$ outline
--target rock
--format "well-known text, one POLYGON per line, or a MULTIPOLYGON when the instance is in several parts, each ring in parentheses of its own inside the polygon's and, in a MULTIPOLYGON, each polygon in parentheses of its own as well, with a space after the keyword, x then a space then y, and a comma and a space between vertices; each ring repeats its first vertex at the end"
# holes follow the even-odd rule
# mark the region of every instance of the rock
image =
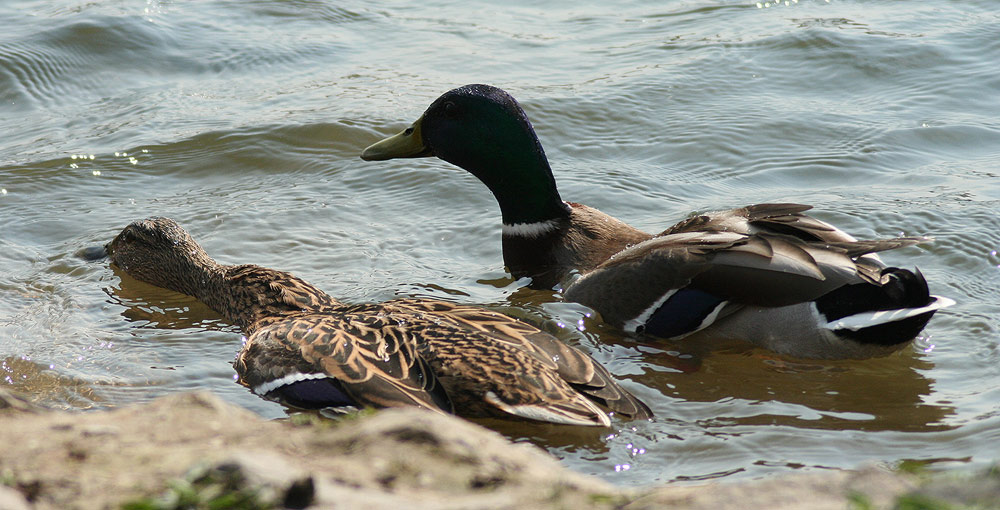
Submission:
POLYGON ((278 507, 326 510, 353 508, 381 510, 520 509, 628 510, 677 509, 681 510, 763 508, 774 510, 843 510, 852 499, 859 508, 893 509, 903 497, 928 497, 988 508, 1000 490, 996 475, 979 477, 971 484, 959 479, 916 485, 918 478, 869 466, 857 471, 816 472, 750 481, 626 490, 564 468, 549 454, 531 445, 513 444, 499 434, 462 419, 412 408, 384 410, 333 421, 304 414, 306 425, 297 420, 267 421, 206 392, 164 397, 149 403, 103 412, 75 413, 37 410, 18 398, 0 396, 2 420, 0 439, 0 509, 120 508, 125 502, 177 499, 178 492, 210 502, 222 495, 242 498, 256 508, 278 507))
POLYGON ((205 392, 165 397, 146 404, 104 412, 83 413, 51 412, 18 414, 0 427, 0 464, 18 480, 33 482, 38 489, 32 502, 36 508, 111 508, 138 498, 161 496, 170 480, 260 488, 264 499, 297 505, 313 503, 309 508, 485 508, 546 507, 611 508, 623 493, 599 480, 571 472, 542 450, 529 445, 513 445, 499 434, 461 419, 412 408, 383 410, 366 417, 318 421, 317 425, 297 426, 289 421, 268 421, 205 392))
POLYGON ((1000 472, 994 468, 985 472, 971 475, 966 473, 960 475, 942 476, 933 479, 912 493, 916 497, 945 503, 937 505, 937 508, 967 508, 1000 509, 1000 472))
POLYGON ((216 465, 212 471, 225 473, 242 486, 255 489, 260 492, 259 499, 284 508, 301 509, 310 506, 315 500, 315 489, 312 475, 294 466, 291 459, 271 451, 259 450, 250 452, 240 452, 216 465))
POLYGON ((239 453, 214 465, 200 464, 189 470, 182 480, 174 482, 161 498, 159 507, 173 508, 180 499, 188 502, 183 507, 195 506, 190 502, 195 499, 205 507, 216 507, 211 503, 221 497, 228 499, 226 508, 239 507, 303 509, 312 505, 315 498, 315 489, 312 477, 293 466, 285 456, 268 451, 257 451, 239 453))
POLYGON ((30 510, 31 508, 25 497, 20 492, 13 488, 2 486, 0 486, 0 509, 5 510, 30 510))
POLYGON ((842 510, 847 507, 847 497, 859 497, 870 503, 872 508, 892 508, 891 503, 900 495, 914 488, 914 483, 908 478, 874 467, 869 467, 858 471, 841 471, 783 476, 756 481, 736 483, 720 483, 687 487, 672 487, 657 489, 625 506, 625 510, 650 510, 668 507, 674 510, 741 510, 747 508, 766 508, 770 510, 842 510))
POLYGON ((502 488, 543 483, 555 484, 575 491, 586 485, 588 492, 596 490, 614 492, 612 487, 596 479, 579 475, 565 469, 547 453, 531 445, 511 443, 501 435, 464 420, 411 408, 384 410, 366 419, 363 426, 349 426, 334 428, 327 434, 313 438, 313 448, 340 452, 336 456, 343 460, 355 460, 365 466, 360 470, 350 462, 343 463, 348 469, 335 469, 332 474, 341 482, 353 486, 363 486, 392 489, 396 487, 460 492, 471 491, 495 491, 502 488))

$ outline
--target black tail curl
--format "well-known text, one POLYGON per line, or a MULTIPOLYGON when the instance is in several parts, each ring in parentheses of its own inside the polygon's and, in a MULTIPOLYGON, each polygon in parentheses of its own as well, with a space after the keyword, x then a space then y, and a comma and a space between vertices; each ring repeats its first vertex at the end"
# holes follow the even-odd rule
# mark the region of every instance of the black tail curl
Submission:
MULTIPOLYGON (((918 269, 913 271, 889 266, 881 271, 881 284, 863 283, 843 286, 819 298, 816 303, 818 311, 828 320, 835 320, 851 315, 865 312, 917 308, 929 305, 933 301, 925 279, 918 269)), ((933 315, 934 311, 928 312, 890 322, 856 330, 837 330, 838 335, 862 343, 884 345, 894 345, 910 341, 921 331, 933 315)))

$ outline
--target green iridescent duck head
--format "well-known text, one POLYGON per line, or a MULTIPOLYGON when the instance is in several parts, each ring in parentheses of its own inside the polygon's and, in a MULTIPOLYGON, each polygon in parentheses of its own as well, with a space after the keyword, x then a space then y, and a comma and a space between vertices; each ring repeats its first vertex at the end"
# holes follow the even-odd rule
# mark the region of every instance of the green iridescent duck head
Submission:
POLYGON ((530 122, 520 105, 506 92, 493 86, 474 84, 450 90, 433 102, 419 119, 403 131, 366 148, 360 157, 368 161, 434 156, 467 170, 479 179, 492 191, 500 206, 505 224, 533 223, 567 216, 567 207, 560 198, 547 158, 530 122))

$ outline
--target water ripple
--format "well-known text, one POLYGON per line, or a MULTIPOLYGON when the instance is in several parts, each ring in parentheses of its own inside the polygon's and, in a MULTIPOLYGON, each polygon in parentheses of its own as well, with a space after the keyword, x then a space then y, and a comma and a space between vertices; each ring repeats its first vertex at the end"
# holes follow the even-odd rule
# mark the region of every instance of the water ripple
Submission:
POLYGON ((524 318, 591 353, 658 413, 653 423, 618 423, 613 431, 565 431, 512 422, 486 422, 514 439, 543 445, 573 468, 623 484, 747 477, 904 459, 996 461, 984 445, 995 439, 1000 370, 1000 322, 995 311, 1000 278, 1000 126, 994 116, 1000 97, 1000 16, 989 0, 915 0, 905 4, 812 0, 756 6, 756 2, 605 3, 589 0, 554 7, 516 0, 499 7, 445 0, 416 3, 309 0, 96 2, 17 0, 0 4, 0 127, 0 300, 0 379, 64 407, 114 406, 188 389, 208 389, 270 418, 286 412, 233 384, 231 363, 240 335, 190 298, 152 288, 73 254, 105 243, 130 220, 153 215, 173 216, 222 262, 263 264, 295 272, 346 301, 370 301, 414 294, 483 305, 524 318), (547 151, 564 198, 593 205, 648 231, 658 231, 690 213, 767 201, 812 203, 815 215, 861 237, 933 234, 935 242, 884 254, 893 265, 921 268, 933 292, 954 298, 959 305, 938 313, 911 349, 882 360, 822 362, 789 359, 739 345, 639 341, 609 327, 582 306, 559 302, 556 293, 527 290, 503 271, 497 203, 473 176, 432 158, 366 163, 356 157, 364 146, 409 124, 442 90, 471 81, 498 84, 521 99, 547 151))

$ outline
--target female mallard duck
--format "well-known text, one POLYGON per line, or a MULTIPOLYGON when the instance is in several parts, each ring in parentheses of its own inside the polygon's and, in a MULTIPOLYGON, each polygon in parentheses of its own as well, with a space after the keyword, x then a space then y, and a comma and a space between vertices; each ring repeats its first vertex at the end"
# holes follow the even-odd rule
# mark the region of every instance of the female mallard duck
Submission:
POLYGON ((248 337, 234 364, 241 383, 260 395, 298 407, 315 408, 354 406, 413 406, 470 416, 513 416, 561 424, 610 426, 609 416, 594 403, 631 418, 651 418, 650 408, 618 385, 603 367, 587 355, 532 326, 502 314, 475 307, 427 299, 398 299, 376 304, 346 305, 289 273, 252 265, 221 265, 210 257, 178 223, 166 218, 152 218, 131 223, 106 248, 112 262, 134 278, 198 298, 241 329, 248 337))
POLYGON ((904 346, 920 332, 936 310, 954 303, 946 298, 931 296, 921 273, 886 266, 872 253, 923 242, 927 238, 905 238, 861 242, 832 226, 803 214, 810 206, 791 204, 762 204, 697 216, 683 221, 654 236, 639 230, 595 209, 561 199, 545 154, 524 111, 507 92, 488 85, 469 85, 444 93, 406 130, 366 148, 361 157, 366 160, 434 156, 469 171, 492 191, 501 208, 503 260, 515 277, 532 276, 534 285, 549 287, 576 272, 583 276, 563 286, 565 298, 588 305, 600 313, 605 321, 633 332, 675 339, 702 330, 720 337, 743 339, 772 350, 801 357, 830 358, 860 358, 887 354, 904 346))

